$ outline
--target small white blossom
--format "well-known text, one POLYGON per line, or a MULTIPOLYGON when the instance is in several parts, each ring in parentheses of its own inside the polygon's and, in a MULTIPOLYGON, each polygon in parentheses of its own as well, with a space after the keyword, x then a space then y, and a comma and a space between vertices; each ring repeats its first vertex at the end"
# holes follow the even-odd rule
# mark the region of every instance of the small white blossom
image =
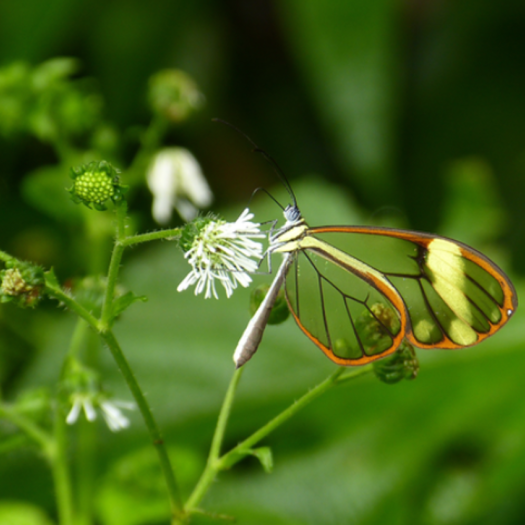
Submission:
POLYGON ((78 393, 80 394, 74 394, 71 396, 72 400, 72 407, 65 421, 70 425, 76 422, 80 413, 81 409, 83 409, 86 418, 89 422, 96 420, 96 412, 93 406, 93 396, 86 394, 78 393))
POLYGON ((186 148, 164 148, 158 152, 153 159, 148 170, 147 177, 148 185, 154 197, 152 211, 153 218, 160 224, 166 224, 171 219, 173 207, 186 222, 192 220, 197 216, 198 210, 209 206, 213 199, 213 195, 195 157, 186 148))
POLYGON ((182 291, 195 284, 195 296, 204 291, 205 298, 218 297, 216 286, 216 280, 224 287, 227 297, 230 297, 239 284, 244 287, 248 286, 252 280, 249 274, 256 271, 263 252, 262 244, 252 239, 266 237, 260 231, 258 223, 251 222, 253 215, 246 208, 234 223, 230 223, 220 220, 211 221, 203 227, 193 240, 191 247, 184 255, 192 267, 191 271, 178 287, 178 291, 182 291))
POLYGON ((72 407, 66 418, 67 424, 72 425, 77 421, 81 411, 83 409, 86 419, 91 422, 95 421, 97 417, 95 406, 100 409, 106 423, 111 431, 115 432, 128 427, 130 423, 128 418, 124 416, 120 408, 131 410, 135 408, 134 403, 116 400, 109 400, 105 398, 100 399, 96 394, 84 393, 75 393, 71 395, 72 407))
POLYGON ((127 428, 130 423, 128 418, 124 416, 120 408, 129 410, 133 410, 135 406, 134 403, 116 400, 112 401, 105 400, 99 404, 104 418, 110 430, 114 432, 127 428))

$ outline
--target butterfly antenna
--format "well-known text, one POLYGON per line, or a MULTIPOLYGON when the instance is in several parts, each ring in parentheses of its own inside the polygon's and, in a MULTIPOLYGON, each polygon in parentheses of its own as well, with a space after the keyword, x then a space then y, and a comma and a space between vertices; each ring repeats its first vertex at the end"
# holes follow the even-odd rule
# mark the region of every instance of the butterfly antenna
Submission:
POLYGON ((284 211, 284 208, 271 193, 268 192, 265 188, 259 187, 254 190, 249 200, 250 204, 252 200, 253 199, 257 192, 261 191, 263 192, 274 201, 277 205, 279 207, 284 211))
MULTIPOLYGON (((251 143, 254 148, 253 151, 262 155, 271 165, 288 192, 292 200, 295 207, 297 207, 297 203, 295 195, 287 178, 278 164, 266 151, 261 148, 245 133, 234 125, 222 119, 218 118, 213 118, 212 121, 221 123, 226 125, 230 127, 236 131, 244 137, 251 143)), ((266 193, 276 202, 277 202, 267 191, 266 193)))

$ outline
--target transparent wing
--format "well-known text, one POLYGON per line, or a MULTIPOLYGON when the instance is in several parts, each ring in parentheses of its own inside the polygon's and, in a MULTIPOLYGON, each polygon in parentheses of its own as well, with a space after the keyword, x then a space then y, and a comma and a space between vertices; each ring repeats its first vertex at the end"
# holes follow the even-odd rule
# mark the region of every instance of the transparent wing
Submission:
MULTIPOLYGON (((395 229, 364 227, 321 227, 309 229, 307 234, 323 244, 327 244, 344 253, 351 253, 357 260, 365 262, 387 278, 403 298, 410 320, 407 324, 406 337, 414 345, 424 348, 437 348, 454 349, 476 344, 494 333, 506 323, 517 307, 517 296, 512 283, 499 267, 479 252, 461 243, 437 236, 395 229)), ((305 265, 300 261, 300 271, 305 265)))
POLYGON ((291 310, 298 324, 308 337, 320 347, 330 359, 341 365, 362 365, 394 352, 404 338, 407 327, 408 319, 403 300, 390 282, 376 270, 323 242, 311 237, 301 241, 299 250, 294 250, 293 257, 285 282, 286 296, 291 310))

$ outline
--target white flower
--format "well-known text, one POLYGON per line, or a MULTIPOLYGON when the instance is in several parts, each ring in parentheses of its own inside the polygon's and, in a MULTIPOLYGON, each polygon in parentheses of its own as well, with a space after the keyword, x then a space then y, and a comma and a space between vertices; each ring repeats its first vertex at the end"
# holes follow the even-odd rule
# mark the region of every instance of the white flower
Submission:
POLYGON ((105 398, 100 399, 100 396, 88 393, 75 393, 71 395, 72 407, 66 418, 67 424, 71 425, 76 422, 81 411, 83 409, 86 419, 91 422, 96 420, 97 414, 95 408, 96 405, 101 411, 106 423, 111 431, 115 432, 119 430, 129 427, 129 419, 122 414, 120 408, 131 410, 135 408, 134 403, 116 400, 111 401, 105 398))
POLYGON ((217 299, 216 280, 224 287, 227 297, 230 297, 239 284, 244 287, 248 286, 252 280, 249 274, 257 270, 259 261, 263 253, 262 244, 251 239, 266 237, 260 231, 258 223, 251 222, 253 215, 246 208, 234 223, 228 223, 222 220, 213 220, 205 224, 193 240, 191 247, 184 255, 192 267, 191 271, 180 284, 176 290, 182 291, 195 284, 195 296, 204 291, 206 299, 213 295, 217 299))
POLYGON ((96 420, 96 412, 93 406, 93 397, 88 394, 80 394, 73 394, 71 397, 73 403, 70 411, 67 416, 66 421, 70 425, 76 422, 80 413, 83 408, 86 419, 90 422, 96 420))
POLYGON ((173 207, 185 221, 190 221, 196 217, 199 209, 207 207, 213 201, 213 195, 195 157, 187 149, 174 147, 164 149, 158 152, 153 159, 148 169, 147 178, 148 185, 154 197, 152 211, 154 219, 161 224, 165 224, 170 220, 173 207))
POLYGON ((127 428, 130 424, 129 419, 122 414, 121 408, 129 410, 133 410, 135 407, 134 403, 116 400, 112 401, 105 400, 100 403, 102 414, 110 430, 114 432, 127 428))

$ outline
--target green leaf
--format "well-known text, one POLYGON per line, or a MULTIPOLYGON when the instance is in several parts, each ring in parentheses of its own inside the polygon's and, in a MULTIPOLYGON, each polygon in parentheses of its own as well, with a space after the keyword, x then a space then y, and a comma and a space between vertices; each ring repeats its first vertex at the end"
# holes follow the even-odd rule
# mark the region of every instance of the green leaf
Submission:
POLYGON ((59 166, 47 166, 34 171, 24 178, 21 189, 24 199, 37 209, 60 221, 66 221, 71 224, 79 223, 82 219, 82 213, 81 208, 75 205, 66 189, 69 183, 68 176, 68 172, 59 166))
POLYGON ((257 458, 260 462, 263 468, 266 473, 271 473, 273 470, 273 456, 272 451, 270 447, 261 447, 250 450, 249 454, 257 458))
POLYGON ((459 239, 468 244, 479 246, 496 239, 504 233, 508 226, 508 220, 507 211, 502 203, 501 196, 495 175, 489 163, 480 157, 465 157, 450 163, 445 174, 446 191, 442 223, 440 229, 440 233, 448 237, 459 239))
POLYGON ((38 90, 42 90, 46 89, 60 81, 65 80, 79 70, 80 64, 77 59, 65 57, 58 58, 54 58, 42 63, 35 68, 33 72, 33 79, 34 87, 38 90))
POLYGON ((52 525, 53 523, 40 508, 30 504, 14 502, 0 502, 0 525, 52 525))
MULTIPOLYGON (((97 512, 102 523, 106 525, 137 525, 149 523, 167 523, 170 515, 169 503, 167 498, 165 484, 158 465, 158 458, 153 447, 145 447, 134 451, 120 458, 112 464, 99 485, 96 501, 97 512)), ((182 448, 170 448, 169 453, 175 468, 178 482, 183 487, 189 485, 189 480, 195 480, 202 465, 200 461, 193 452, 182 448)))
POLYGON ((52 267, 51 269, 50 269, 44 273, 45 279, 46 284, 50 286, 55 288, 59 288, 61 286, 60 285, 52 267))
POLYGON ((113 304, 113 313, 116 318, 119 315, 125 310, 132 304, 138 301, 145 302, 148 300, 147 296, 138 296, 134 294, 134 293, 130 291, 125 294, 120 296, 116 298, 113 304))

